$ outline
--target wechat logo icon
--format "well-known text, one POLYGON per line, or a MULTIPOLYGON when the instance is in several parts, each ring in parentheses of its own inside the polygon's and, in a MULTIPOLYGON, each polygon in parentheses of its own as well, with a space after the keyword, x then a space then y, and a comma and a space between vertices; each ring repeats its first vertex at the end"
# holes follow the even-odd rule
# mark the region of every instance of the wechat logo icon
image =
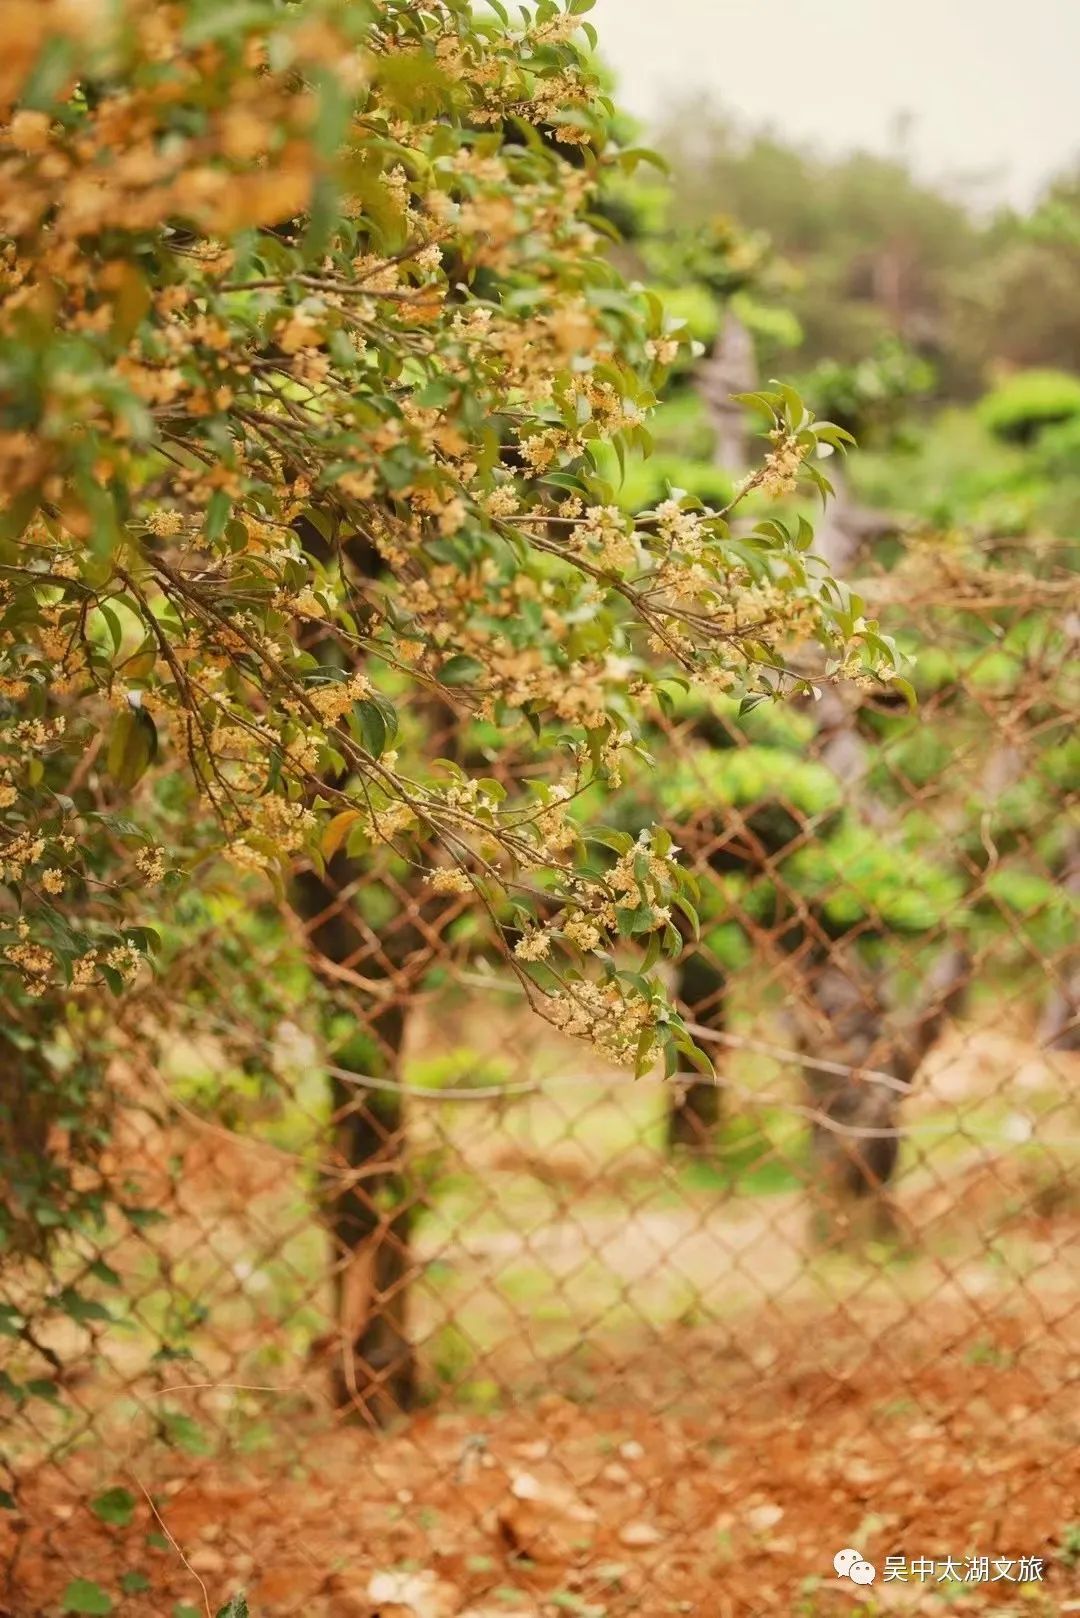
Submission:
POLYGON ((834 1556, 833 1563, 838 1578, 845 1578, 858 1585, 871 1585, 876 1577, 876 1570, 873 1564, 863 1559, 861 1552, 852 1548, 847 1548, 840 1551, 834 1556))

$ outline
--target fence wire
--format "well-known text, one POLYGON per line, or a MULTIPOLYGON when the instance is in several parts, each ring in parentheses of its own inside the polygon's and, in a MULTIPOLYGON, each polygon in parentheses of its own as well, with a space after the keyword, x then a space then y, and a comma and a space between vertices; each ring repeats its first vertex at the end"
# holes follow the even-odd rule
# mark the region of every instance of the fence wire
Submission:
POLYGON ((123 1009, 107 1079, 114 1101, 103 1183, 128 1214, 41 1264, 0 1257, 0 1383, 8 1396, 0 1606, 13 1617, 113 1610, 129 1616, 211 1613, 242 1587, 257 1618, 464 1618, 710 1614, 1072 1610, 1080 1554, 1076 905, 1079 873, 1067 570, 1053 549, 988 542, 962 566, 944 541, 877 533, 856 556, 861 594, 919 656, 917 712, 840 688, 799 709, 688 703, 657 729, 658 768, 632 773, 606 814, 628 828, 664 821, 702 884, 701 929, 671 972, 671 987, 718 1073, 633 1080, 532 1017, 514 978, 484 948, 460 896, 434 895, 389 856, 304 877, 285 903, 239 885, 212 891, 173 949, 167 974, 123 1009), (875 1570, 865 1594, 833 1566, 845 1548, 875 1570), (78 1606, 87 1581, 112 1603, 78 1606))

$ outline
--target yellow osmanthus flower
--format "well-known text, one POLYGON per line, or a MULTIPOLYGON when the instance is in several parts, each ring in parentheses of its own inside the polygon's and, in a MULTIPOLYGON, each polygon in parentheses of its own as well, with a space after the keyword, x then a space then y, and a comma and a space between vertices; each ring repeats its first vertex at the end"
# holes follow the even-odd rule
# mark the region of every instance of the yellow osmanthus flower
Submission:
POLYGON ((581 915, 571 916, 563 923, 562 930, 569 941, 585 952, 595 950, 606 941, 601 929, 596 923, 581 915))
POLYGON ((135 857, 135 863, 141 875, 148 884, 156 884, 162 880, 166 872, 165 849, 158 847, 152 847, 139 851, 135 857))
POLYGON ((426 879, 427 885, 437 894, 472 894, 473 884, 462 870, 447 868, 439 868, 430 872, 426 879))
POLYGON ((551 950, 551 938, 545 931, 535 930, 518 940, 514 948, 514 954, 520 960, 528 962, 543 960, 547 958, 551 950))
POLYGON ((48 949, 36 943, 21 942, 6 946, 2 954, 19 972, 25 992, 32 998, 40 998, 48 988, 55 966, 54 956, 48 949))
POLYGON ((645 997, 614 982, 600 984, 581 980, 565 991, 551 997, 545 1007, 545 1015, 560 1031, 572 1037, 587 1040, 608 1060, 618 1066, 634 1066, 640 1037, 649 1028, 653 1015, 653 1006, 645 997))

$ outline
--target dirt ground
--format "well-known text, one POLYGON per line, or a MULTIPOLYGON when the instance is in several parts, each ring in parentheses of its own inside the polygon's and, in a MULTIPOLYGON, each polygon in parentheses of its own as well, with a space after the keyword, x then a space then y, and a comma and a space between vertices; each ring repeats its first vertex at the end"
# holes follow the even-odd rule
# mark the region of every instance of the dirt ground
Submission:
MULTIPOLYGON (((62 1432, 41 1403, 27 1404, 4 1447, 18 1468, 17 1511, 0 1511, 0 1618, 60 1618, 71 1579, 91 1580, 109 1594, 115 1618, 212 1618, 234 1590, 246 1589, 253 1618, 662 1618, 868 1618, 895 1613, 1044 1618, 1080 1611, 1080 1228, 1071 1104, 1039 1117, 1039 1152, 982 1143, 961 1107, 997 1092, 996 1047, 962 1070, 942 1061, 921 1105, 964 1149, 912 1156, 897 1199, 907 1249, 821 1262, 808 1247, 805 1190, 733 1195, 672 1178, 648 1136, 648 1089, 630 1092, 635 1115, 589 1101, 587 1134, 540 1110, 508 1145, 507 1120, 473 1115, 453 1151, 470 1199, 418 1230, 415 1316, 432 1402, 385 1435, 336 1422, 308 1348, 325 1310, 324 1253, 303 1190, 274 1155, 243 1150, 226 1134, 124 1147, 171 1216, 139 1241, 108 1253, 111 1264, 146 1289, 127 1326, 96 1341, 94 1369, 84 1328, 51 1346, 78 1373, 68 1385, 94 1440, 35 1471, 30 1460, 62 1432), (159 1363, 163 1318, 151 1313, 163 1274, 175 1288, 191 1253, 188 1287, 209 1305, 196 1360, 159 1363), (214 1437, 201 1454, 150 1442, 162 1384, 214 1437), (466 1341, 456 1385, 431 1376, 447 1321, 466 1341), (86 1501, 119 1485, 135 1499, 129 1521, 100 1522, 86 1501), (870 1587, 835 1577, 833 1556, 851 1546, 878 1569, 870 1587), (885 1580, 886 1558, 904 1558, 908 1578, 885 1580), (1038 1560, 1042 1577, 1018 1582, 1020 1558, 1038 1560), (962 1577, 975 1557, 988 1557, 987 1580, 962 1577)), ((1029 1095, 1017 1078, 1010 1106, 1029 1095)))
POLYGON ((1080 1313, 1074 1288, 973 1295, 953 1278, 915 1310, 879 1284, 835 1307, 741 1321, 738 1330, 686 1329, 638 1354, 603 1349, 607 1373, 587 1404, 568 1399, 557 1387, 533 1403, 483 1416, 434 1406, 383 1438, 299 1416, 270 1458, 205 1461, 185 1476, 158 1474, 152 1454, 135 1460, 129 1485, 150 1487, 162 1517, 158 1524, 143 1496, 127 1527, 100 1525, 83 1507, 85 1459, 25 1482, 20 1516, 0 1529, 9 1618, 49 1618, 74 1573, 118 1593, 122 1574, 145 1574, 152 1588, 116 1598, 122 1618, 199 1617, 245 1585, 254 1618, 481 1618, 700 1614, 704 1617, 995 1611, 1047 1615, 1080 1610, 1080 1313), (1036 1582, 883 1581, 885 1557, 944 1559, 1040 1557, 1045 1577, 1036 1582), (850 1544, 878 1567, 873 1588, 860 1589, 833 1575, 833 1554, 850 1544))

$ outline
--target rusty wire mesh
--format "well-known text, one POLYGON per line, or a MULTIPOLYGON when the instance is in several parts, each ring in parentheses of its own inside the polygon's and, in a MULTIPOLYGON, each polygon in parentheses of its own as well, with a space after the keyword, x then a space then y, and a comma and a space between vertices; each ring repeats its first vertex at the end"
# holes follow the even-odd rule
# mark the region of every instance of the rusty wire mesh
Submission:
POLYGON ((110 1078, 118 1100, 106 1174, 139 1216, 88 1250, 61 1253, 43 1283, 28 1264, 0 1265, 7 1319, 34 1320, 34 1287, 74 1287, 102 1307, 3 1339, 7 1368, 40 1377, 42 1393, 12 1410, 4 1448, 18 1508, 5 1519, 6 1611, 52 1614, 70 1578, 95 1579, 124 1614, 203 1612, 245 1585, 254 1614, 328 1618, 847 1612, 858 1593, 834 1578, 833 1553, 850 1544, 876 1563, 879 1602, 917 1612, 1019 1603, 1035 1613, 1065 1610, 1080 1556, 1075 919, 1077 831, 1069 765, 1067 578, 1056 556, 988 549, 974 575, 929 546, 892 539, 860 556, 865 594, 893 630, 932 648, 917 716, 852 690, 794 714, 711 705, 675 715, 656 746, 661 767, 628 780, 615 814, 664 818, 703 884, 702 938, 688 943, 671 985, 717 1060, 717 1081, 639 1079, 610 1070, 530 1016, 511 977, 480 949, 460 898, 433 897, 392 861, 332 870, 283 907, 255 890, 211 894, 159 984, 129 1009, 110 1078), (119 1487, 136 1503, 103 1517, 86 1502, 119 1487), (46 1394, 49 1377, 64 1385, 63 1411, 46 1394))

